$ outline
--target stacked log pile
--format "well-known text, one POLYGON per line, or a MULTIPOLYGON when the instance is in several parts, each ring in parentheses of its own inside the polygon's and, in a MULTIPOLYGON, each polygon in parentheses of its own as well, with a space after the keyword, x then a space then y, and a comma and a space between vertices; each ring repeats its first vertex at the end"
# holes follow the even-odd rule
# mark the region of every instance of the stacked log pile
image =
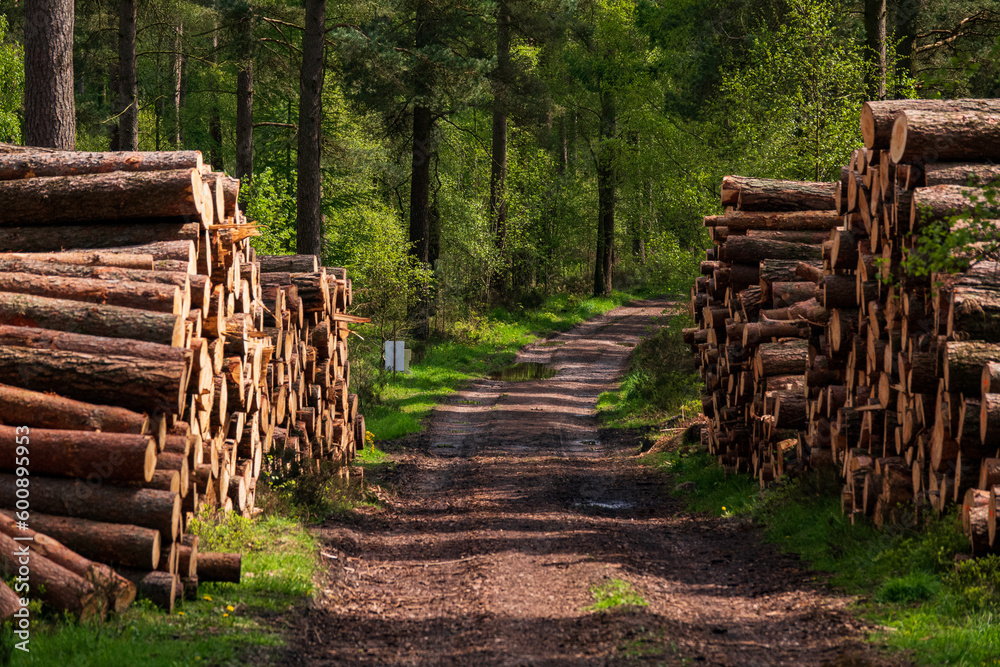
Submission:
POLYGON ((973 554, 1000 551, 996 533, 997 496, 1000 490, 1000 263, 977 255, 978 247, 968 249, 970 268, 958 274, 916 275, 902 264, 904 249, 913 249, 928 226, 984 203, 986 217, 1000 217, 980 186, 1000 179, 998 143, 1000 100, 903 101, 866 103, 861 121, 866 147, 856 150, 837 183, 808 183, 727 176, 721 188, 725 215, 704 218, 714 243, 692 292, 692 309, 699 326, 684 332, 696 355, 705 385, 703 408, 709 419, 706 442, 727 468, 756 474, 762 486, 781 476, 809 468, 833 467, 843 478, 842 507, 851 518, 869 516, 876 525, 918 519, 924 512, 942 513, 958 502, 973 554))
MULTIPOLYGON (((163 153, 0 152, 0 569, 11 570, 20 544, 31 543, 31 594, 82 618, 127 608, 138 590, 169 610, 180 595, 194 596, 199 581, 240 581, 239 554, 199 553, 198 538, 185 532, 189 521, 202 512, 251 512, 265 455, 294 470, 345 467, 365 433, 355 396, 349 393, 348 326, 361 320, 345 313, 351 302, 351 284, 344 270, 322 268, 316 256, 258 257, 249 241, 257 232, 236 205, 240 182, 203 164, 198 151, 163 153)), ((0 617, 10 615, 9 589, 0 588, 0 617)))

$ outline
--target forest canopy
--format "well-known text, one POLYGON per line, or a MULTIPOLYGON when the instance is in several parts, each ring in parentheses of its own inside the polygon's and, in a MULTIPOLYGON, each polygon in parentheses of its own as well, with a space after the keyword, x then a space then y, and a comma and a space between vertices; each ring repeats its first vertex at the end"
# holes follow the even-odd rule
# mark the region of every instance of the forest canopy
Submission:
MULTIPOLYGON (((781 178, 834 180, 860 140, 857 118, 862 101, 875 98, 997 95, 1000 4, 994 1, 846 0, 389 0, 379 3, 261 0, 122 0, 111 4, 82 0, 76 4, 73 64, 77 149, 201 150, 212 165, 243 178, 246 214, 264 225, 258 249, 271 253, 295 252, 301 205, 302 151, 318 151, 320 245, 325 262, 349 267, 368 309, 426 305, 455 319, 494 304, 531 304, 557 291, 602 293, 640 283, 675 290, 687 286, 705 243, 700 216, 718 211, 718 182, 729 172, 781 178), (309 61, 323 65, 305 85, 309 61)), ((0 141, 23 140, 25 7, 7 2, 0 14, 0 141)))

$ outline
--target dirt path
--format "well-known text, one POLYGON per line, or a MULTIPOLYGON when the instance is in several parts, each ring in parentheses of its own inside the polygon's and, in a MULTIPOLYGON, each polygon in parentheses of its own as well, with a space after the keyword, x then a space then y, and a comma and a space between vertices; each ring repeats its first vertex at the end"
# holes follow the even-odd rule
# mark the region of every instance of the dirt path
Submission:
POLYGON ((518 360, 546 362, 559 373, 551 379, 517 383, 481 380, 437 410, 427 433, 392 454, 399 460, 397 490, 387 509, 362 511, 354 522, 330 522, 321 529, 330 578, 321 600, 299 619, 285 663, 297 665, 597 665, 642 664, 779 665, 870 664, 870 652, 860 641, 861 632, 844 608, 848 600, 817 590, 812 576, 793 560, 758 542, 753 532, 733 521, 689 515, 665 492, 661 474, 637 464, 623 442, 601 441, 593 411, 597 397, 619 377, 631 348, 666 318, 662 299, 624 306, 549 341, 526 348, 518 360), (648 605, 605 613, 589 611, 591 587, 611 579, 629 581, 648 605))

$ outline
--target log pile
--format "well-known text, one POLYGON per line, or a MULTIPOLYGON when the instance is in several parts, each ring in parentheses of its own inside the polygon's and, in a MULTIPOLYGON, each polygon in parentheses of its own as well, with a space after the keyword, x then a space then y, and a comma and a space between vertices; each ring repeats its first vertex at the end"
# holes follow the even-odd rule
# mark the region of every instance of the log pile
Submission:
MULTIPOLYGON (((31 594, 82 619, 127 608, 138 591, 169 610, 180 595, 194 596, 199 581, 240 581, 240 555, 199 553, 198 538, 185 532, 189 521, 202 512, 253 512, 257 483, 266 457, 289 471, 345 469, 365 431, 355 395, 349 393, 348 326, 363 319, 350 316, 351 284, 344 270, 323 268, 315 256, 259 257, 249 242, 258 232, 236 205, 240 183, 202 163, 200 152, 124 153, 22 151, 0 153, 0 571, 12 571, 20 544, 31 543, 31 594)), ((9 589, 2 587, 0 617, 10 615, 9 589)))
POLYGON ((728 470, 753 473, 763 485, 807 468, 831 468, 843 477, 842 508, 853 519, 866 515, 877 525, 916 520, 926 513, 942 513, 959 503, 973 554, 1000 552, 995 518, 1000 482, 1000 263, 970 254, 968 269, 958 274, 912 275, 901 262, 905 249, 914 248, 928 225, 970 210, 979 199, 988 217, 1000 215, 983 196, 982 185, 1000 179, 997 166, 1000 100, 905 101, 867 102, 861 117, 866 147, 856 150, 836 183, 805 183, 728 176, 721 185, 725 215, 704 218, 714 243, 692 292, 692 309, 699 326, 684 331, 704 378, 703 409, 709 420, 706 444, 728 470))

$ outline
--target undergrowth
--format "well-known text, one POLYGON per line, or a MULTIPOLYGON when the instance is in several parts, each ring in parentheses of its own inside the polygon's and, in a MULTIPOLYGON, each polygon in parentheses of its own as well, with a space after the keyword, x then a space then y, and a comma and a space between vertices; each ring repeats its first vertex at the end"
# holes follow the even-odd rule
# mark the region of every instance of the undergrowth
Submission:
POLYGON ((717 516, 750 519, 761 526, 767 540, 800 557, 821 574, 822 582, 856 596, 858 613, 881 629, 871 637, 895 649, 909 651, 919 665, 1000 665, 1000 625, 1000 556, 990 556, 956 564, 955 555, 968 550, 956 508, 943 516, 924 518, 918 525, 889 527, 879 531, 865 519, 852 524, 840 511, 840 483, 835 474, 810 473, 793 480, 784 480, 763 491, 750 475, 726 475, 710 454, 683 446, 672 452, 647 455, 646 461, 670 472, 672 486, 691 481, 679 490, 692 510, 709 512, 717 516))
POLYGON ((648 604, 629 582, 619 579, 610 579, 590 587, 590 593, 595 603, 587 608, 588 611, 605 611, 621 607, 647 606, 648 604))

